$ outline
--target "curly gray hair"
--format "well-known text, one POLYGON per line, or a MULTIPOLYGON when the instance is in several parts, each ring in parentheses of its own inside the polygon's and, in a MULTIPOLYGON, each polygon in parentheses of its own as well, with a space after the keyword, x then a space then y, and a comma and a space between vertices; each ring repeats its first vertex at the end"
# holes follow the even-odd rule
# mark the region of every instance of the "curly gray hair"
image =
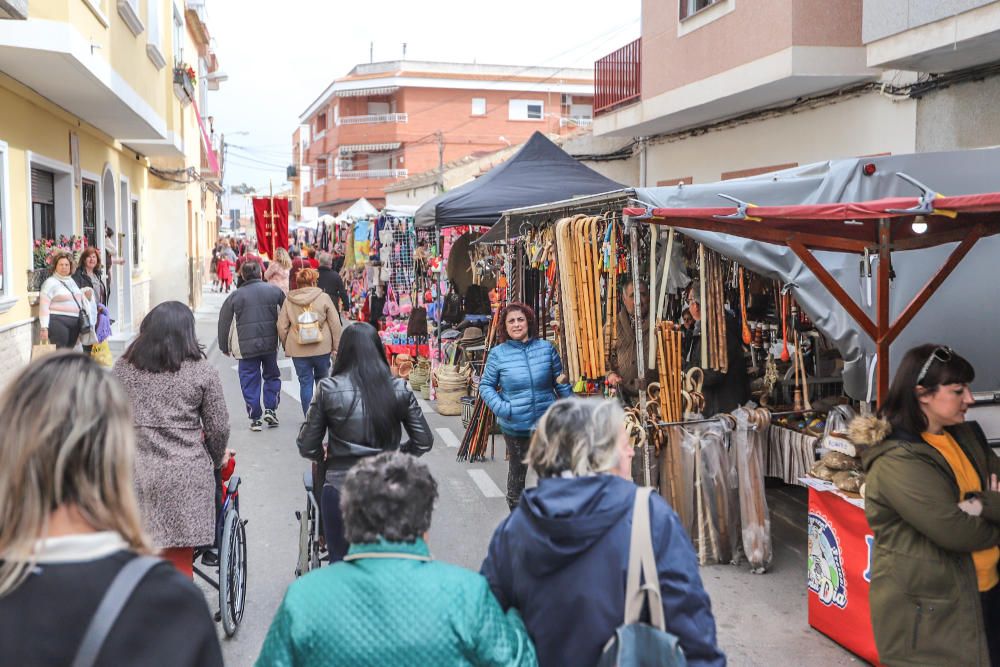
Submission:
POLYGON ((535 471, 539 477, 552 477, 567 472, 577 476, 611 471, 618 465, 619 455, 616 445, 626 415, 617 401, 571 397, 559 400, 552 404, 539 421, 528 452, 526 461, 535 471))
POLYGON ((436 482, 430 473, 428 466, 410 455, 398 452, 388 452, 360 461, 347 474, 341 493, 341 509, 344 521, 346 539, 353 544, 365 544, 378 542, 380 537, 386 541, 413 543, 429 529, 434 502, 438 496, 436 482))

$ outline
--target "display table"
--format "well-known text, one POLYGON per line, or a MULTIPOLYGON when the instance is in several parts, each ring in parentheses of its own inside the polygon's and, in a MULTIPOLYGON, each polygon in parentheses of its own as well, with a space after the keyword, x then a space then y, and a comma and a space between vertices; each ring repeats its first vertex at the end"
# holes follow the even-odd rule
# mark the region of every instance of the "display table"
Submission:
POLYGON ((418 356, 426 357, 430 357, 430 347, 426 344, 416 345, 418 344, 385 344, 384 347, 388 355, 408 354, 415 358, 418 356))
POLYGON ((805 477, 802 482, 809 487, 808 508, 808 620, 811 626, 856 655, 873 664, 879 664, 871 623, 869 597, 870 563, 873 538, 864 513, 864 500, 843 494, 831 483, 805 477))

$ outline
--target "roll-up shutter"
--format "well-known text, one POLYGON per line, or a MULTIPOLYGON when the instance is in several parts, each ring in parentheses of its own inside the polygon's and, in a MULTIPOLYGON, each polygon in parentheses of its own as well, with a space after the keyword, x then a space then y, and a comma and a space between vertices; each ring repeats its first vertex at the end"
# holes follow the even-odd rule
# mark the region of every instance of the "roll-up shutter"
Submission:
POLYGON ((32 191, 32 201, 35 203, 50 204, 54 204, 54 173, 32 167, 31 171, 32 191))

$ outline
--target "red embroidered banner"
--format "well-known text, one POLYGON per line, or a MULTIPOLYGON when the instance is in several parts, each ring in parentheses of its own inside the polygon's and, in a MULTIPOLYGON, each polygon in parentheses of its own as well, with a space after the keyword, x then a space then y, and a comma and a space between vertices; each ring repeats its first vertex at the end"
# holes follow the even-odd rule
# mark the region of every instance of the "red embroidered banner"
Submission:
POLYGON ((284 198, 260 197, 252 199, 255 221, 258 249, 261 255, 266 255, 269 259, 273 258, 274 248, 279 247, 287 248, 289 235, 288 214, 289 200, 284 198))

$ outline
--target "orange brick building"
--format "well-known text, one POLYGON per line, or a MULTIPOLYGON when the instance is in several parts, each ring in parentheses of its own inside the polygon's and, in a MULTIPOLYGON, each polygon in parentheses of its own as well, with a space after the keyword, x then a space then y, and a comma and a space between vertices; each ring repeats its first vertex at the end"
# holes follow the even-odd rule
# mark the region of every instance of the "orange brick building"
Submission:
POLYGON ((405 61, 359 64, 348 75, 333 82, 300 117, 300 125, 293 134, 293 167, 288 171, 304 206, 318 206, 321 213, 337 213, 362 196, 378 207, 385 203, 384 187, 396 181, 468 155, 489 153, 524 141, 534 132, 567 133, 592 122, 593 72, 589 69, 567 69, 405 61))

